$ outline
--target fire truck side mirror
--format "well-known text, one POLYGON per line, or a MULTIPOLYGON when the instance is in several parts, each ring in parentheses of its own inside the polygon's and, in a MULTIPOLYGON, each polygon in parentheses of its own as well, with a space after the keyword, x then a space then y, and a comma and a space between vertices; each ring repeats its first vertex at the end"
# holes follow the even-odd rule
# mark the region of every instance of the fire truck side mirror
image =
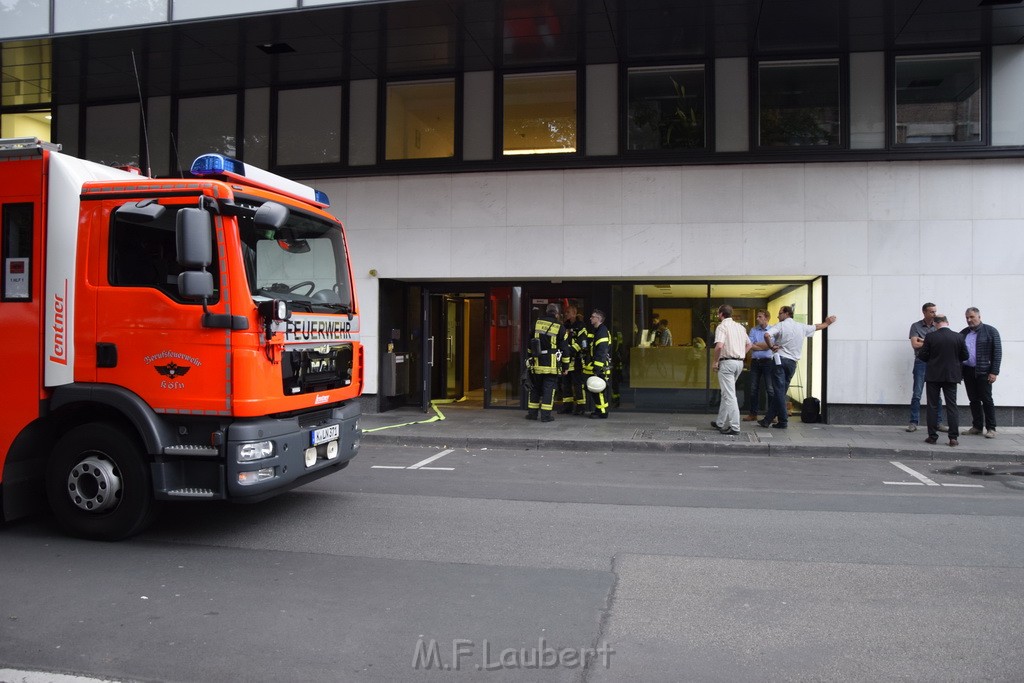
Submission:
POLYGON ((196 208, 182 208, 176 216, 176 246, 178 263, 186 269, 204 269, 212 263, 212 220, 210 215, 207 211, 196 208))
POLYGON ((214 293, 214 288, 213 275, 207 271, 197 270, 181 272, 178 276, 178 289, 180 296, 187 299, 194 300, 203 300, 211 298, 214 293))

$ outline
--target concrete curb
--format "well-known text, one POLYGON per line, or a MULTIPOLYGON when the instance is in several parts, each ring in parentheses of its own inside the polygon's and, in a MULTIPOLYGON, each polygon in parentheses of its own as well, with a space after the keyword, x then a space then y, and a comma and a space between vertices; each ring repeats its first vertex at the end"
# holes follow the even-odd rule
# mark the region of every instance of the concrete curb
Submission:
POLYGON ((614 439, 605 442, 578 439, 503 437, 480 437, 459 435, 363 434, 363 444, 467 449, 480 448, 581 452, 595 451, 625 453, 659 453, 762 456, 771 457, 889 459, 904 459, 942 461, 994 461, 1011 463, 1024 461, 1024 454, 1004 451, 983 453, 956 448, 896 448, 845 443, 826 444, 754 443, 747 441, 693 440, 663 441, 614 439))

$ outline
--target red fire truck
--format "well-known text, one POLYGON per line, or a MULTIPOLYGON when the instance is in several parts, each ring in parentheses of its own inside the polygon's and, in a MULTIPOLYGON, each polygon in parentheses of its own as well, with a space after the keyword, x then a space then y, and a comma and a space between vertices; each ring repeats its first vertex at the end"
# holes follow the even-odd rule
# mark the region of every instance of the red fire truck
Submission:
POLYGON ((209 500, 258 501, 346 467, 358 448, 363 359, 357 303, 343 225, 326 211, 329 203, 324 193, 216 153, 197 158, 187 179, 154 179, 61 154, 58 146, 32 138, 0 139, 0 255, 3 265, 0 314, 9 342, 0 415, 0 500, 5 521, 25 515, 48 503, 58 523, 70 534, 112 541, 144 530, 165 500, 209 500))

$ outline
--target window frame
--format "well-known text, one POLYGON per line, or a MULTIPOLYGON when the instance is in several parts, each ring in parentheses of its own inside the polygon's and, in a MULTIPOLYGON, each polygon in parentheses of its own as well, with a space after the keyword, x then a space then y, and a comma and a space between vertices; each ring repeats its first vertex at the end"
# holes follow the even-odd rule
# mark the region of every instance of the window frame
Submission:
POLYGON ((752 58, 750 62, 749 79, 750 125, 749 132, 750 150, 757 155, 774 154, 786 156, 810 154, 826 154, 850 150, 849 54, 828 53, 808 55, 765 55, 752 58), (762 145, 761 140, 761 65, 773 63, 798 65, 802 63, 810 64, 835 62, 838 77, 837 88, 839 136, 836 144, 816 145, 762 145))
POLYGON ((620 140, 619 155, 625 157, 639 157, 650 156, 656 158, 672 155, 701 156, 714 152, 714 83, 713 62, 699 61, 677 61, 669 63, 621 63, 619 71, 619 136, 620 140), (704 79, 703 116, 704 141, 702 146, 692 147, 645 149, 630 149, 629 130, 630 120, 629 109, 630 105, 629 78, 632 72, 649 71, 692 70, 701 70, 704 79))
POLYGON ((960 50, 901 50, 888 53, 886 61, 885 108, 886 145, 888 150, 932 150, 991 147, 992 110, 991 50, 976 48, 960 50), (982 128, 979 141, 898 142, 897 133, 896 62, 901 57, 936 58, 975 54, 979 57, 981 95, 979 124, 982 128))

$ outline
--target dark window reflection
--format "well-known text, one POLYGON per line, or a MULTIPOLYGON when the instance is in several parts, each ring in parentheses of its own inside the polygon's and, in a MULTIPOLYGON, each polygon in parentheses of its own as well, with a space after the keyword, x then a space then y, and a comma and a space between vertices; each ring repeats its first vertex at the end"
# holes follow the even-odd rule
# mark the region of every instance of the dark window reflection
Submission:
POLYGON ((981 110, 982 100, 980 56, 976 53, 967 54, 900 57, 896 59, 896 142, 909 144, 971 142, 980 142, 982 138, 981 110))
POLYGON ((662 67, 630 69, 628 77, 628 96, 629 100, 627 120, 628 150, 641 150, 701 148, 706 146, 705 125, 705 76, 703 66, 685 67, 662 67))
POLYGON ((505 3, 503 29, 503 60, 506 65, 527 64, 545 61, 576 58, 576 38, 578 21, 575 0, 516 0, 505 3))
POLYGON ((839 64, 837 59, 807 61, 763 62, 759 65, 759 143, 761 147, 804 146, 836 146, 840 144, 840 91, 839 64))

